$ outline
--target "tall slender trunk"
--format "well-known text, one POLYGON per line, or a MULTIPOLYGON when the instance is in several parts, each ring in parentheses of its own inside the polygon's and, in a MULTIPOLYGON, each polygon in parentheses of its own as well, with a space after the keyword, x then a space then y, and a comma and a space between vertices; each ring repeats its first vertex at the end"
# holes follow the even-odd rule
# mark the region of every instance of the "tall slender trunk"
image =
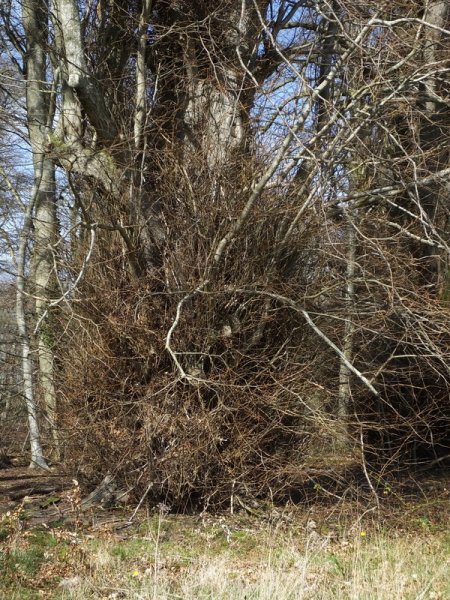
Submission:
POLYGON ((25 290, 25 276, 26 250, 32 223, 32 214, 34 202, 36 194, 35 193, 25 217, 20 239, 17 266, 16 318, 18 331, 19 341, 21 348, 21 362, 23 382, 23 391, 27 410, 29 430, 31 457, 30 468, 34 468, 38 467, 48 469, 48 466, 43 454, 38 418, 38 413, 34 397, 33 382, 33 364, 30 340, 26 324, 24 294, 25 290))
POLYGON ((134 144, 137 151, 141 150, 144 137, 144 128, 146 117, 147 102, 146 101, 147 92, 146 59, 146 52, 148 40, 147 30, 152 6, 152 0, 143 0, 142 12, 140 17, 138 37, 138 45, 136 61, 136 88, 135 105, 134 128, 134 144))
POLYGON ((26 88, 27 122, 33 157, 35 185, 35 215, 33 223, 35 232, 34 263, 34 275, 36 302, 36 317, 41 323, 37 335, 40 387, 48 421, 50 426, 54 442, 54 457, 59 458, 59 447, 56 419, 56 398, 54 382, 52 339, 48 317, 43 318, 47 309, 51 293, 51 283, 54 268, 52 248, 56 235, 55 174, 54 160, 46 155, 46 146, 48 142, 52 118, 49 98, 50 94, 46 82, 47 76, 46 51, 48 32, 48 7, 44 0, 26 0, 23 5, 23 19, 27 42, 26 75, 26 88))
POLYGON ((42 179, 37 197, 34 224, 35 231, 34 264, 34 273, 36 300, 36 319, 42 321, 37 333, 37 341, 40 389, 47 419, 53 439, 53 457, 59 460, 59 443, 56 414, 56 395, 54 381, 53 352, 53 338, 49 316, 44 317, 52 292, 52 280, 54 276, 52 245, 56 236, 55 194, 54 165, 52 160, 44 159, 42 167, 42 179))
MULTIPOLYGON (((346 226, 347 238, 346 274, 345 277, 345 319, 344 336, 342 346, 342 351, 345 358, 350 364, 353 360, 354 332, 354 298, 355 294, 354 283, 356 252, 356 238, 351 215, 347 215, 347 222, 346 226)), ((341 448, 348 446, 349 442, 348 420, 351 400, 351 372, 344 360, 341 360, 339 370, 339 390, 338 395, 336 443, 341 448)))

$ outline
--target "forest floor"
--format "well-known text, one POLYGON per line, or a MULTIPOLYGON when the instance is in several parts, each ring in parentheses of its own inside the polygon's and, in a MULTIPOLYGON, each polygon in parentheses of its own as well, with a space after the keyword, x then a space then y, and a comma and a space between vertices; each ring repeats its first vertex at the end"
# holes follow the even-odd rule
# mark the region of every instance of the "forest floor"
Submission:
POLYGON ((0 600, 16 600, 41 598, 78 600, 91 599, 215 600, 380 599, 444 600, 450 597, 450 474, 435 473, 386 484, 379 495, 379 505, 366 493, 334 494, 321 485, 316 487, 315 496, 300 504, 246 506, 242 503, 222 514, 178 515, 167 514, 163 505, 152 511, 131 506, 109 509, 96 506, 82 510, 80 489, 74 480, 56 473, 40 473, 23 468, 15 467, 0 470, 0 600))

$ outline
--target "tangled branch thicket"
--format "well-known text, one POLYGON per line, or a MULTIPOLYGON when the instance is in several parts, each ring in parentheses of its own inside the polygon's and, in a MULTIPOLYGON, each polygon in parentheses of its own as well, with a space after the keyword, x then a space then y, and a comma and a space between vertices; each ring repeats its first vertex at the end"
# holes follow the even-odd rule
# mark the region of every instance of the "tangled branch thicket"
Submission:
POLYGON ((98 483, 108 471, 137 497, 166 503, 177 510, 228 504, 233 497, 291 498, 322 469, 348 484, 342 471, 386 474, 441 461, 449 452, 449 236, 448 232, 449 148, 449 8, 437 0, 388 3, 341 0, 318 2, 224 1, 211 8, 207 2, 94 2, 83 8, 84 18, 75 36, 64 16, 77 3, 59 0, 41 45, 55 79, 53 91, 58 121, 47 131, 42 156, 59 174, 54 209, 63 233, 33 250, 41 267, 51 251, 52 290, 48 282, 29 288, 48 312, 37 309, 37 347, 44 359, 46 343, 54 354, 61 457, 86 484, 98 483))
POLYGON ((433 460, 448 452, 448 309, 420 283, 421 274, 409 250, 410 236, 380 224, 381 211, 354 216, 356 255, 352 307, 345 296, 347 247, 343 217, 323 213, 321 196, 316 198, 317 211, 310 211, 281 248, 279 242, 287 216, 297 210, 296 197, 268 191, 238 235, 219 270, 207 272, 211 259, 211 241, 221 235, 216 230, 239 212, 246 198, 237 201, 234 180, 220 180, 223 192, 219 202, 199 202, 193 219, 191 197, 193 185, 182 188, 171 164, 164 175, 166 195, 177 199, 162 216, 166 232, 163 264, 136 281, 130 281, 121 244, 112 244, 110 234, 99 238, 96 257, 78 292, 77 309, 64 324, 65 342, 58 354, 64 402, 61 411, 68 460, 92 483, 113 464, 116 476, 141 495, 152 481, 150 498, 167 503, 175 509, 227 504, 234 495, 282 499, 294 495, 307 482, 309 469, 333 471, 338 478, 344 466, 356 466, 361 459, 385 475, 433 460), (362 381, 352 374, 348 413, 338 418, 340 357, 306 321, 301 311, 305 309, 324 336, 342 348, 349 318, 352 323, 352 364, 373 384, 379 394, 376 398, 362 381), (189 294, 170 339, 171 348, 185 375, 178 370, 165 346, 182 300, 189 294), (208 277, 210 282, 197 293, 191 293, 208 277), (347 433, 344 444, 339 433, 344 425, 347 433))
MULTIPOLYGON (((68 430, 77 432, 75 446, 83 440, 85 461, 95 478, 107 461, 119 467, 124 477, 134 480, 137 470, 143 477, 144 489, 149 478, 154 482, 152 494, 178 507, 193 501, 224 502, 233 491, 256 495, 285 492, 314 433, 320 427, 319 408, 311 406, 311 387, 319 397, 329 394, 318 381, 327 370, 332 376, 332 366, 324 367, 327 351, 312 338, 303 318, 278 301, 260 294, 266 290, 303 299, 307 290, 318 290, 312 276, 323 259, 319 255, 306 273, 304 266, 317 240, 314 224, 303 224, 296 237, 295 254, 278 256, 277 227, 281 213, 274 197, 261 202, 255 217, 243 230, 220 269, 210 275, 210 284, 184 304, 170 343, 187 376, 181 378, 165 348, 167 334, 175 318, 178 302, 205 277, 216 223, 225 213, 240 210, 233 195, 226 204, 226 192, 216 206, 200 202, 193 225, 190 202, 178 192, 177 205, 164 214, 168 235, 164 265, 132 284, 123 271, 123 257, 119 247, 115 255, 108 236, 105 255, 93 265, 80 290, 82 313, 90 317, 83 321, 72 316, 73 342, 64 349, 61 375, 64 386, 68 430), (123 272, 120 286, 116 274, 123 272), (314 428, 306 426, 308 419, 314 428)), ((69 453, 78 463, 80 455, 69 443, 69 453)), ((168 185, 170 173, 163 178, 168 185)))

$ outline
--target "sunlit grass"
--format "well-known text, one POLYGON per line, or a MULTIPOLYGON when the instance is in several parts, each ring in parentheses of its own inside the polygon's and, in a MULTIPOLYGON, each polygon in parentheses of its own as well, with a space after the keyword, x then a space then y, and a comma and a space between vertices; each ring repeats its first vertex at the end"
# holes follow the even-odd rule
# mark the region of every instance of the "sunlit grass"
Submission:
POLYGON ((102 543, 88 558, 88 574, 83 576, 74 588, 65 591, 61 597, 73 600, 105 598, 212 600, 252 600, 343 599, 442 599, 450 597, 450 562, 449 539, 444 533, 399 534, 359 531, 346 534, 337 540, 314 532, 300 538, 287 530, 274 532, 269 529, 254 531, 222 532, 225 543, 219 544, 215 536, 200 529, 184 543, 182 532, 174 533, 174 539, 130 540, 118 544, 102 543))
MULTIPOLYGON (((382 526, 374 520, 363 523, 359 517, 342 519, 322 524, 317 515, 314 520, 297 516, 287 521, 266 521, 240 517, 176 517, 155 515, 131 530, 108 531, 107 527, 88 532, 67 530, 16 532, 0 550, 0 599, 47 598, 58 600, 130 599, 139 600, 296 600, 300 599, 363 600, 443 600, 450 597, 450 534, 441 523, 410 521, 407 528, 382 526)), ((11 521, 8 531, 12 532, 15 524, 11 521)))

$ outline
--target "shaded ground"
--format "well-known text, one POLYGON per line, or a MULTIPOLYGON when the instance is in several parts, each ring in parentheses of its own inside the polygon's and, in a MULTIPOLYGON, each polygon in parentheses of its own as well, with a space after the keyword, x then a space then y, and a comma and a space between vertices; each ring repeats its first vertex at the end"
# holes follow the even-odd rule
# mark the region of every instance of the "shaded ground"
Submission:
POLYGON ((10 467, 12 468, 0 469, 0 502, 19 500, 26 496, 41 495, 63 490, 69 488, 71 483, 70 478, 56 472, 47 472, 35 469, 30 469, 22 467, 10 467))
MULTIPOLYGON (((360 474, 352 476, 347 473, 347 481, 322 472, 312 473, 305 478, 304 487, 291 494, 293 501, 286 503, 304 513, 312 511, 326 515, 352 513, 356 510, 369 510, 377 514, 379 519, 387 519, 390 523, 399 522, 416 513, 426 513, 428 519, 447 524, 450 514, 450 469, 441 469, 415 476, 410 475, 388 481, 374 477, 370 483, 360 474)), ((25 527, 32 527, 40 523, 65 522, 69 524, 76 521, 87 526, 107 520, 114 514, 114 521, 128 520, 134 511, 134 506, 121 505, 112 509, 106 509, 98 503, 87 507, 82 506, 83 496, 77 482, 65 473, 54 471, 47 472, 22 466, 0 469, 0 516, 19 507, 23 509, 22 521, 25 527)), ((284 510, 266 503, 248 502, 236 495, 229 513, 246 513, 252 517, 270 519, 284 510)))
POLYGON ((21 530, 31 530, 36 527, 53 528, 51 527, 88 528, 112 520, 115 524, 125 520, 125 509, 106 510, 100 505, 90 506, 86 508, 82 507, 82 495, 76 481, 64 474, 55 472, 48 472, 20 467, 0 469, 0 518, 8 513, 20 514, 21 530))

